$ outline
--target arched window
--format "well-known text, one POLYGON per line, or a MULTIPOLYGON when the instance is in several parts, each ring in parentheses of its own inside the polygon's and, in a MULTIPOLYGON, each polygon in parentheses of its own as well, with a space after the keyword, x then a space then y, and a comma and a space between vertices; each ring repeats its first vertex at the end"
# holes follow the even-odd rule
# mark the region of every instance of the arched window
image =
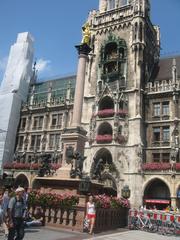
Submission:
POLYGON ((126 77, 127 55, 127 49, 126 42, 122 39, 118 39, 117 40, 115 36, 110 35, 108 41, 103 45, 101 49, 100 60, 101 75, 101 79, 105 82, 110 82, 119 81, 119 85, 120 87, 124 87, 126 77))
POLYGON ((107 143, 111 143, 113 138, 112 137, 113 132, 112 127, 108 122, 103 122, 105 123, 102 123, 99 127, 97 132, 96 141, 98 144, 107 143))
POLYGON ((113 129, 112 131, 112 127, 108 122, 104 122, 99 126, 98 131, 98 135, 112 135, 113 129))
POLYGON ((99 103, 99 110, 109 109, 113 109, 114 111, 114 103, 111 97, 107 96, 103 98, 99 103))
POLYGON ((139 29, 139 40, 142 41, 142 35, 143 29, 142 22, 140 22, 139 29))
POLYGON ((118 55, 117 52, 117 44, 114 42, 110 42, 112 43, 108 43, 105 48, 105 60, 107 60, 116 59, 118 55))
POLYGON ((133 40, 136 41, 137 40, 137 36, 138 26, 137 21, 134 26, 134 32, 133 37, 134 35, 133 40))

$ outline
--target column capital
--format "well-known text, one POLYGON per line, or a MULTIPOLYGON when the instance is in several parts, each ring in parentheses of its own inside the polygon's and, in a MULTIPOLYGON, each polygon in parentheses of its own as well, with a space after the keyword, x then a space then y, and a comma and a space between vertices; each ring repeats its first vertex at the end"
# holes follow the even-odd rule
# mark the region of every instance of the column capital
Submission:
POLYGON ((89 46, 88 44, 84 43, 85 44, 77 45, 75 47, 77 50, 79 55, 84 54, 84 55, 88 55, 92 50, 89 46))

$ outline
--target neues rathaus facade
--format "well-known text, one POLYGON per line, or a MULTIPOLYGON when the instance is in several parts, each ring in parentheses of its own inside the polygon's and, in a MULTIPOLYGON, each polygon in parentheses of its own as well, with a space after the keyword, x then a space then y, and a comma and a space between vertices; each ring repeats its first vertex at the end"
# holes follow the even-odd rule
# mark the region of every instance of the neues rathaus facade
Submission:
MULTIPOLYGON (((155 204, 162 208, 167 205, 180 206, 180 158, 179 154, 180 82, 180 56, 160 58, 160 28, 152 24, 150 17, 150 5, 149 0, 99 0, 99 10, 90 11, 87 21, 90 26, 91 35, 90 42, 91 51, 88 57, 86 68, 82 116, 81 125, 87 132, 87 140, 85 144, 84 154, 87 158, 84 162, 83 172, 89 176, 94 159, 102 159, 104 164, 101 175, 107 193, 109 188, 114 194, 121 195, 121 191, 126 184, 131 192, 130 201, 133 206, 144 204, 151 206, 155 204)), ((42 153, 51 153, 53 163, 57 168, 62 164, 63 146, 61 136, 64 130, 71 126, 72 118, 76 76, 68 76, 49 80, 44 82, 36 81, 36 73, 34 68, 33 77, 30 83, 27 101, 22 102, 19 125, 17 133, 14 155, 10 162, 4 162, 4 171, 10 171, 10 166, 13 161, 14 167, 13 171, 17 182, 24 181, 26 187, 33 187, 33 181, 36 176, 36 168, 42 153)))

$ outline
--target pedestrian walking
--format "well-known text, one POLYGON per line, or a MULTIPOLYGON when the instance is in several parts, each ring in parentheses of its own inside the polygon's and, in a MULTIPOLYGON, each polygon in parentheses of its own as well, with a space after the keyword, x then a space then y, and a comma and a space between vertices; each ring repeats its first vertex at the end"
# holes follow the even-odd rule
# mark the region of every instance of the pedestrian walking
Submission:
POLYGON ((24 202, 23 196, 24 192, 24 188, 20 187, 18 187, 15 191, 15 197, 12 197, 9 202, 8 209, 8 221, 9 219, 8 225, 9 229, 8 240, 14 240, 15 234, 16 236, 16 240, 22 240, 24 237, 24 220, 26 213, 26 206, 24 202))
POLYGON ((6 223, 7 217, 7 212, 4 206, 3 202, 4 198, 4 194, 2 195, 1 193, 0 198, 0 225, 2 226, 4 234, 5 234, 5 238, 3 239, 7 240, 8 234, 8 228, 6 223))
POLYGON ((93 232, 95 223, 96 215, 95 203, 93 199, 93 196, 91 196, 90 195, 89 200, 87 203, 87 216, 86 216, 89 221, 89 233, 92 234, 93 232))

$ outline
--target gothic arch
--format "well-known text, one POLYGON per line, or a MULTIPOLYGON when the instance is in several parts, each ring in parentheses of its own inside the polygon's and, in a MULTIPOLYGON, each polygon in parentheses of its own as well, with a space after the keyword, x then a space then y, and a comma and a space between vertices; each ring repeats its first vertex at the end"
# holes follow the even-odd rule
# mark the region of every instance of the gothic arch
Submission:
POLYGON ((102 122, 104 123, 100 124, 97 130, 97 134, 100 135, 111 135, 112 137, 113 131, 111 124, 107 122, 102 122))
POLYGON ((109 96, 108 97, 107 95, 103 97, 99 102, 99 110, 110 109, 114 109, 114 103, 113 99, 109 96))
POLYGON ((14 184, 15 188, 17 188, 19 186, 26 188, 29 188, 30 185, 28 177, 23 173, 21 173, 17 175, 15 179, 14 184))
POLYGON ((175 188, 175 193, 177 197, 178 191, 180 192, 180 183, 178 183, 175 188))
POLYGON ((106 193, 104 194, 110 195, 117 196, 117 192, 119 179, 120 178, 119 173, 117 169, 115 163, 114 165, 112 154, 109 149, 105 148, 100 148, 95 154, 93 159, 95 159, 94 162, 91 167, 91 175, 93 172, 93 170, 97 163, 99 159, 102 159, 103 161, 103 167, 101 170, 101 181, 104 185, 104 186, 101 190, 101 194, 106 193))
POLYGON ((111 164, 113 161, 112 157, 112 153, 106 148, 103 148, 99 149, 96 153, 94 157, 97 159, 98 159, 102 158, 105 164, 106 163, 111 164))
POLYGON ((163 209, 168 205, 170 205, 171 198, 171 194, 170 189, 168 185, 165 181, 158 177, 154 177, 156 178, 151 179, 146 185, 143 192, 144 193, 143 200, 144 204, 151 208, 152 206, 157 205, 155 206, 159 209, 163 209))
POLYGON ((150 178, 143 184, 143 192, 144 192, 149 183, 155 180, 156 179, 158 179, 162 181, 167 185, 169 190, 171 189, 171 188, 168 181, 164 178, 159 176, 158 177, 154 177, 154 176, 150 178))

